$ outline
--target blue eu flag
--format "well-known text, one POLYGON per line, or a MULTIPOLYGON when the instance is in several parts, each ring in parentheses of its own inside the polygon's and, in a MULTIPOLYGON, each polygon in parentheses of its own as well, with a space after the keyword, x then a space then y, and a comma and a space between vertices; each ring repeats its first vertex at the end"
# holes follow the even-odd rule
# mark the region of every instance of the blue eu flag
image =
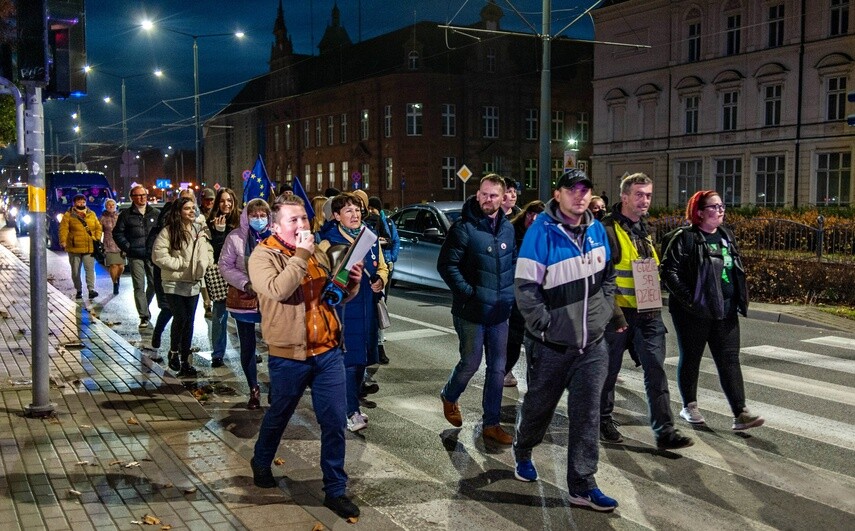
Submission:
POLYGON ((311 222, 315 215, 314 208, 313 210, 312 204, 307 195, 300 181, 299 176, 295 176, 292 182, 293 191, 294 195, 298 197, 303 200, 309 221, 311 222))
POLYGON ((243 202, 244 206, 251 200, 258 198, 268 201, 272 193, 272 186, 265 168, 261 155, 259 154, 256 162, 247 181, 244 183, 243 202))

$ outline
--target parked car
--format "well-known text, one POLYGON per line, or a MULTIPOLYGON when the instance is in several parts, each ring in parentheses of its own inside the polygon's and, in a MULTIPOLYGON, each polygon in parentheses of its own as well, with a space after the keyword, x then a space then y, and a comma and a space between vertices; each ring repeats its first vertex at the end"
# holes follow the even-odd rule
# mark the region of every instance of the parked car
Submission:
POLYGON ((463 203, 458 201, 416 204, 405 207, 391 216, 396 225, 401 243, 398 260, 395 264, 392 275, 392 282, 400 281, 444 289, 449 289, 437 271, 436 265, 440 249, 452 223, 460 217, 463 203))
POLYGON ((58 232, 59 224, 63 216, 72 206, 74 195, 83 194, 86 198, 87 207, 93 211, 97 217, 102 216, 105 200, 116 197, 105 175, 101 172, 89 171, 61 171, 46 173, 46 191, 48 222, 47 232, 48 240, 48 247, 54 250, 59 249, 59 241, 58 232))
POLYGON ((7 227, 14 227, 18 235, 27 234, 29 225, 32 220, 28 207, 28 190, 26 185, 14 185, 7 188, 5 203, 6 203, 4 215, 7 227))

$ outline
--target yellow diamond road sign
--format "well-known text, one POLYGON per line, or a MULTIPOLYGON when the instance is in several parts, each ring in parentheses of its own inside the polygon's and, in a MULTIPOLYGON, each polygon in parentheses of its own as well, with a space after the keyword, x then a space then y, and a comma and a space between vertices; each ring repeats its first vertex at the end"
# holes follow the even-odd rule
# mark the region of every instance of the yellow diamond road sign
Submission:
POLYGON ((466 183, 468 179, 473 175, 471 171, 465 164, 458 170, 457 175, 463 183, 466 183))

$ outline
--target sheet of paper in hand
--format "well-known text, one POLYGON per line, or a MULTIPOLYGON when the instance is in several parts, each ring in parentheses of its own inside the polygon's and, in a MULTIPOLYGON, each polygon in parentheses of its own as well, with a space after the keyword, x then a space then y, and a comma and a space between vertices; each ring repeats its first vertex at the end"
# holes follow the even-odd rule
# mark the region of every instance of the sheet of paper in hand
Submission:
POLYGON ((662 307, 662 301, 657 262, 653 258, 635 260, 632 263, 632 270, 635 289, 635 293, 638 310, 656 309, 662 307))

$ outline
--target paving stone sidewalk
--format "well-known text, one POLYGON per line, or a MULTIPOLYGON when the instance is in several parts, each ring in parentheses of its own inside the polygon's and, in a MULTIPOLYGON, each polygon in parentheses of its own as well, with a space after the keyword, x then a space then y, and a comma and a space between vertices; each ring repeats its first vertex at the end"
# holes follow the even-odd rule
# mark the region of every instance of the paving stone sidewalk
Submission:
POLYGON ((176 529, 311 529, 319 522, 332 528, 345 523, 308 496, 313 515, 293 500, 299 496, 282 489, 255 489, 249 470, 250 444, 236 445, 220 422, 215 422, 177 378, 165 371, 93 315, 48 284, 49 342, 51 384, 50 399, 56 406, 54 415, 44 419, 26 418, 23 413, 32 400, 29 268, 7 249, 0 245, 0 399, 4 411, 0 418, 0 464, 4 470, 0 483, 0 522, 22 529, 139 529, 147 515, 162 522, 151 529, 169 526, 176 529))

